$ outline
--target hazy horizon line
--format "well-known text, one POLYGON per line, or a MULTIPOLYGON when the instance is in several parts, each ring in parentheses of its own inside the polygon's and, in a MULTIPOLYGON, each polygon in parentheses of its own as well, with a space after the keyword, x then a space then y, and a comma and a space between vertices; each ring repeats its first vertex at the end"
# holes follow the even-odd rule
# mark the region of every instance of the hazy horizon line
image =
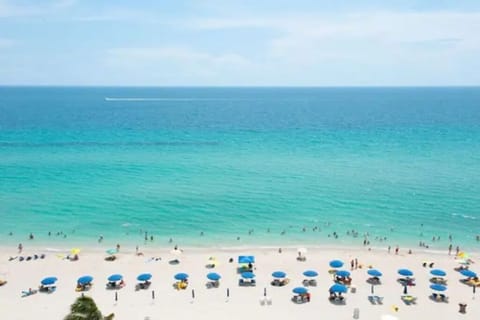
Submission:
POLYGON ((113 85, 115 84, 109 85, 80 85, 68 84, 64 85, 60 84, 0 84, 0 88, 13 87, 28 87, 33 88, 37 87, 76 88, 480 88, 480 84, 476 85, 113 85))

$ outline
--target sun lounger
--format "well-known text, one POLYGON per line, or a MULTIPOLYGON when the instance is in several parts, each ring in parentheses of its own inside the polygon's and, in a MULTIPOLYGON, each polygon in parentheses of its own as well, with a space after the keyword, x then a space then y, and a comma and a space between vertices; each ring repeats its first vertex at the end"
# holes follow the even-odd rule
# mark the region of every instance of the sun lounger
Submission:
POLYGON ((317 281, 314 279, 304 279, 302 283, 304 287, 313 286, 311 287, 316 286, 317 286, 317 281))
POLYGON ((415 283, 415 278, 399 278, 397 281, 404 286, 413 286, 417 285, 415 283))
POLYGON ((339 305, 344 305, 346 303, 345 298, 346 297, 341 296, 338 296, 334 297, 329 297, 329 301, 334 304, 339 305))
POLYGON ((401 298, 402 301, 407 305, 416 304, 416 300, 417 298, 413 296, 409 295, 403 295, 401 298))
POLYGON ((220 282, 218 281, 208 281, 206 284, 206 288, 209 289, 214 288, 218 288, 220 284, 220 282))
POLYGON ((239 279, 239 286, 256 286, 256 283, 255 279, 247 280, 243 279, 239 279))
POLYGON ((382 305, 383 303, 383 297, 381 297, 376 295, 374 296, 373 296, 375 301, 376 301, 377 304, 382 305))
POLYGON ((368 296, 368 299, 371 304, 374 305, 376 304, 376 300, 375 300, 374 296, 370 296, 372 295, 368 296))
POLYGON ((300 295, 295 295, 292 297, 292 301, 295 303, 299 304, 309 302, 310 300, 308 294, 302 294, 300 295))
POLYGON ((381 284, 381 282, 380 278, 376 277, 371 277, 367 279, 366 282, 370 284, 377 285, 381 284))
POLYGON ((41 285, 39 288, 39 292, 48 293, 52 293, 56 291, 56 286, 47 286, 41 285))
POLYGON ((31 289, 27 291, 22 291, 22 297, 27 297, 31 295, 35 294, 39 291, 35 290, 31 290, 31 289))
POLYGON ((266 304, 268 305, 272 305, 272 298, 270 297, 265 297, 266 304))
POLYGON ((137 292, 139 290, 145 290, 149 288, 151 284, 151 282, 147 281, 145 282, 141 282, 136 284, 136 288, 137 292))
POLYGON ((438 284, 447 285, 447 280, 442 278, 436 277, 432 277, 430 280, 431 283, 438 284))

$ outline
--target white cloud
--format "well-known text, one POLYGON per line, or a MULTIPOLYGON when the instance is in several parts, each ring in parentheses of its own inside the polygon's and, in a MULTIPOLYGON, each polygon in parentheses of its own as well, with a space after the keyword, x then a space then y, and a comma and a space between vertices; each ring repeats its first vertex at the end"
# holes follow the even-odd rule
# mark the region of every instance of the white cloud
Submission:
POLYGON ((17 0, 17 2, 10 0, 0 0, 0 18, 20 17, 25 16, 34 16, 43 15, 55 12, 71 7, 76 4, 77 0, 45 0, 37 1, 26 4, 19 4, 17 0))

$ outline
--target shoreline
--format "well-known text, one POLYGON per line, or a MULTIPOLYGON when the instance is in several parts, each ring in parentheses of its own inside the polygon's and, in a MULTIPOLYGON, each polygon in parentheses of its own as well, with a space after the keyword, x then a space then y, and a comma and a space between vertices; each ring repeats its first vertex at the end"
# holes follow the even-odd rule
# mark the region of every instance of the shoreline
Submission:
MULTIPOLYGON (((300 245, 287 244, 274 246, 272 245, 249 245, 251 244, 232 246, 234 245, 210 246, 182 246, 173 243, 168 245, 159 245, 139 246, 139 252, 147 254, 169 253, 175 246, 179 247, 182 251, 194 253, 223 252, 239 252, 258 251, 275 252, 281 249, 284 251, 295 251, 301 248, 305 248, 313 252, 349 252, 381 254, 389 254, 388 247, 367 246, 355 246, 338 244, 334 245, 325 244, 321 245, 311 245, 307 243, 300 245)), ((51 244, 40 244, 30 245, 22 250, 22 254, 18 254, 18 248, 4 245, 0 245, 0 252, 5 253, 10 252, 11 256, 29 253, 68 253, 74 248, 80 249, 82 253, 99 254, 105 254, 107 250, 114 249, 115 245, 109 246, 102 245, 92 246, 83 246, 80 244, 74 246, 51 244)), ((425 255, 444 256, 455 257, 456 253, 453 249, 450 255, 447 250, 439 250, 419 247, 413 248, 399 246, 399 255, 425 255), (407 252, 411 250, 411 254, 407 252)), ((121 245, 120 254, 135 254, 136 250, 136 246, 128 245, 121 245)), ((476 251, 466 251, 472 256, 478 256, 480 259, 480 250, 476 251)), ((390 254, 394 254, 396 248, 392 246, 390 254)), ((460 252, 465 252, 461 249, 460 252)))

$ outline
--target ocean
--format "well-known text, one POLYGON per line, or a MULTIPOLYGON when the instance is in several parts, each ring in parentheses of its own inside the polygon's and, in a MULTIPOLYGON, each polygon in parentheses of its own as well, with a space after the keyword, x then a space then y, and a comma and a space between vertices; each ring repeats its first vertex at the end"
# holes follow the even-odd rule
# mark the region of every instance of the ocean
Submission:
POLYGON ((196 246, 303 245, 362 245, 366 235, 370 246, 384 247, 388 245, 415 248, 420 241, 444 251, 450 243, 472 250, 480 248, 476 235, 480 234, 480 88, 147 88, 98 87, 0 87, 0 241, 5 244, 27 243, 28 234, 33 233, 36 243, 96 244, 101 234, 107 243, 144 244, 146 233, 149 245, 167 245, 171 243, 196 246))

